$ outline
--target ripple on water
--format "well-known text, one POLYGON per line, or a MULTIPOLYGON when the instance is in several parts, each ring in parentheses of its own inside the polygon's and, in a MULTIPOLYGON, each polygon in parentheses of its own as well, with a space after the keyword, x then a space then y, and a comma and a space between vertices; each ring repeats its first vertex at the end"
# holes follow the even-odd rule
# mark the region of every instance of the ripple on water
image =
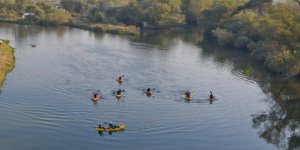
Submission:
MULTIPOLYGON (((244 149, 248 147, 231 147, 240 143, 250 143, 256 146, 260 138, 252 135, 251 120, 250 116, 261 105, 257 100, 264 97, 257 84, 250 78, 244 77, 243 73, 233 70, 232 64, 220 61, 216 61, 210 56, 203 56, 199 47, 182 41, 178 39, 170 40, 172 44, 152 44, 156 41, 150 41, 134 42, 125 37, 116 36, 105 34, 95 39, 90 32, 66 28, 67 33, 57 33, 47 28, 41 34, 37 34, 35 39, 41 49, 23 49, 24 41, 16 39, 17 68, 8 77, 9 83, 5 92, 0 97, 0 119, 4 121, 0 125, 0 144, 5 149, 97 149, 101 148, 106 149, 222 149, 244 149), (102 121, 113 121, 127 124, 124 132, 100 135, 94 129, 102 121), (98 89, 102 90, 103 98, 96 103, 91 102, 91 93, 98 89), (112 92, 120 88, 126 90, 125 95, 121 100, 116 100, 112 92), (190 89, 193 100, 189 103, 185 103, 183 92, 190 89), (147 98, 142 89, 149 88, 154 88, 153 97, 147 98), (115 80, 118 76, 124 74, 127 80, 120 86, 115 80), (212 105, 207 100, 210 89, 217 99, 212 105)), ((0 29, 0 33, 6 31, 0 29)))

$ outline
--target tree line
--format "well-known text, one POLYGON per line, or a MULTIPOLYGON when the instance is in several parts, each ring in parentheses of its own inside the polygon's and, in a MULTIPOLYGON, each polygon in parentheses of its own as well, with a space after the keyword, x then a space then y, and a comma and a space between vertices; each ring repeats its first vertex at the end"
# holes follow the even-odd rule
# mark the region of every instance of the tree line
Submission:
POLYGON ((18 18, 25 13, 32 13, 36 14, 25 19, 33 20, 41 23, 54 24, 64 24, 76 20, 87 23, 95 23, 133 25, 143 29, 154 29, 152 28, 166 29, 172 27, 194 26, 204 28, 207 36, 213 38, 221 45, 234 48, 237 50, 243 50, 248 51, 250 55, 260 61, 272 71, 276 73, 292 76, 296 76, 300 75, 300 36, 300 0, 288 0, 281 2, 277 2, 270 0, 61 0, 59 5, 52 4, 43 0, 0 0, 0 19, 18 18))

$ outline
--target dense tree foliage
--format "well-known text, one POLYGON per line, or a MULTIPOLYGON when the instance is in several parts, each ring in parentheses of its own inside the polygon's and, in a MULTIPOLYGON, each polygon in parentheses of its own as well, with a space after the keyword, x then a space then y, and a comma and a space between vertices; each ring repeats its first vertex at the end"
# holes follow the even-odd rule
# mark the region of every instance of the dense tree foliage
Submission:
POLYGON ((18 19, 22 18, 26 20, 41 22, 45 23, 46 22, 52 24, 61 24, 69 22, 71 19, 70 13, 64 10, 65 9, 60 9, 54 4, 52 4, 43 0, 31 1, 33 0, 0 0, 0 19, 18 19))
POLYGON ((47 17, 46 21, 53 24, 62 24, 70 22, 71 16, 69 12, 63 9, 55 9, 54 11, 48 14, 47 13, 46 19, 47 17))
POLYGON ((217 38, 220 44, 231 45, 239 49, 245 49, 249 50, 250 54, 256 58, 264 62, 265 65, 272 70, 278 73, 292 76, 299 75, 300 71, 300 62, 298 61, 300 57, 299 53, 300 49, 299 25, 300 23, 300 9, 299 5, 293 2, 277 3, 274 4, 267 0, 263 2, 261 1, 250 6, 248 2, 245 5, 243 11, 236 12, 225 20, 220 21, 219 27, 212 31, 213 35, 217 38))

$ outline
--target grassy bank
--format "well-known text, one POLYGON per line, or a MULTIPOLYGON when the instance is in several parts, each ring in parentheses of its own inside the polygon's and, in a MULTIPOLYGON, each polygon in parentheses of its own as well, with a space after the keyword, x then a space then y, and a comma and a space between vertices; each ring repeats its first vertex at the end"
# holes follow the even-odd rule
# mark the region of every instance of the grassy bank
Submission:
POLYGON ((7 44, 10 42, 2 40, 4 41, 2 43, 0 46, 0 86, 1 88, 3 84, 7 73, 13 70, 15 60, 14 55, 14 49, 7 44))
MULTIPOLYGON (((76 28, 93 31, 96 32, 104 33, 108 33, 124 35, 130 35, 135 36, 140 34, 140 30, 138 27, 131 25, 132 26, 121 25, 103 24, 96 24, 77 22, 72 22, 64 25, 71 27, 76 28)), ((20 19, 0 19, 0 22, 8 23, 25 24, 33 24, 46 25, 53 26, 53 24, 48 24, 45 22, 38 22, 20 19)))
POLYGON ((87 30, 104 33, 120 34, 123 35, 131 35, 135 36, 140 34, 140 29, 138 27, 134 26, 117 25, 107 24, 98 24, 80 23, 69 23, 68 26, 71 27, 87 30))

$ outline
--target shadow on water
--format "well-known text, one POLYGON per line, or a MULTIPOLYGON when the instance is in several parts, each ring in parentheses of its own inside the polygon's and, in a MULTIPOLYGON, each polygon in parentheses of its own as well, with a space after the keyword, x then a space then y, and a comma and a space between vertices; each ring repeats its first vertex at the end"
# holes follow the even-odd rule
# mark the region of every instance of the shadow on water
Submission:
MULTIPOLYGON (((171 47, 177 44, 179 40, 182 40, 188 42, 194 43, 198 43, 203 40, 202 31, 201 29, 195 29, 187 30, 179 29, 176 29, 172 30, 167 30, 163 31, 155 30, 151 30, 142 32, 139 37, 134 37, 130 39, 135 43, 143 43, 147 44, 148 48, 148 49, 153 48, 157 48, 161 50, 171 50, 171 47), (151 46, 153 47, 148 47, 151 46)), ((139 48, 142 45, 132 45, 139 48)))
POLYGON ((204 43, 201 45, 203 48, 202 55, 212 57, 217 64, 223 65, 227 63, 232 64, 233 67, 232 72, 242 74, 251 79, 257 82, 263 91, 269 97, 264 100, 270 103, 270 107, 268 111, 264 112, 260 112, 252 115, 252 127, 258 130, 258 134, 261 138, 274 145, 281 149, 300 149, 300 79, 287 79, 279 77, 265 70, 261 64, 250 58, 242 51, 234 51, 218 47, 213 44, 208 44, 204 43))
POLYGON ((55 33, 56 33, 58 37, 60 37, 64 35, 68 30, 69 32, 68 28, 62 27, 56 27, 50 26, 40 27, 36 25, 14 25, 7 23, 1 23, 0 27, 10 29, 13 33, 13 35, 19 39, 24 39, 27 37, 37 36, 37 35, 42 33, 46 31, 48 32, 55 33))

